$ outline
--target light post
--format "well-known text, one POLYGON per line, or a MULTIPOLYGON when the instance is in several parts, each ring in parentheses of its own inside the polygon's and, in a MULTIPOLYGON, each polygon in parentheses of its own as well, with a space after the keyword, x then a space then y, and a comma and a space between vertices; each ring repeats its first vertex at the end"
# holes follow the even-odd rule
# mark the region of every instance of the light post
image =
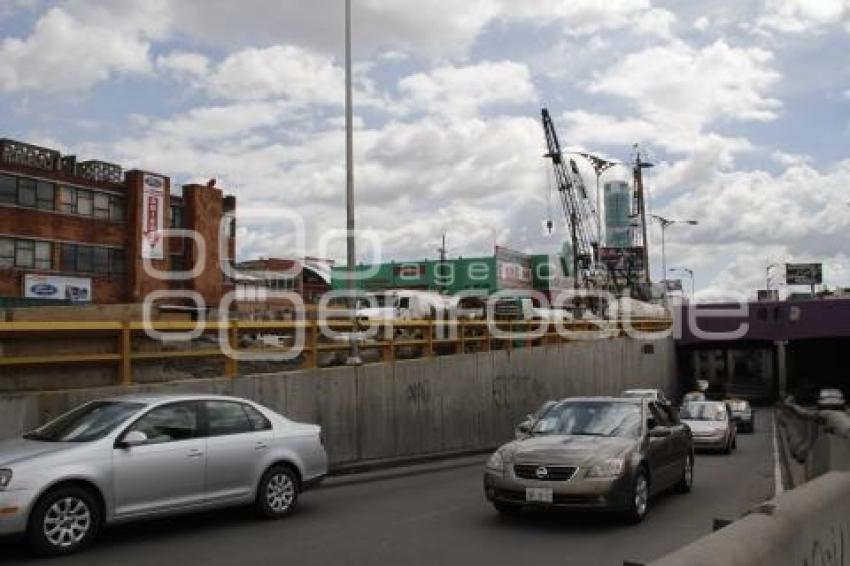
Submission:
POLYGON ((779 264, 775 263, 772 263, 767 265, 765 269, 766 285, 766 290, 770 290, 770 286, 771 280, 770 273, 772 269, 778 267, 779 264))
POLYGON ((350 350, 346 365, 362 365, 359 349, 356 323, 356 280, 355 276, 356 268, 354 202, 353 149, 352 69, 351 48, 351 0, 346 0, 345 5, 345 114, 346 136, 346 179, 347 259, 348 289, 350 293, 349 304, 351 315, 350 350))
POLYGON ((678 271, 686 273, 690 277, 691 283, 691 297, 695 302, 695 281, 694 270, 687 268, 679 268, 673 267, 675 268, 670 268, 670 272, 678 271))
POLYGON ((667 271, 666 264, 665 233, 668 227, 675 224, 686 224, 694 226, 698 224, 698 220, 675 220, 653 214, 651 217, 660 224, 662 232, 662 277, 666 278, 667 271))

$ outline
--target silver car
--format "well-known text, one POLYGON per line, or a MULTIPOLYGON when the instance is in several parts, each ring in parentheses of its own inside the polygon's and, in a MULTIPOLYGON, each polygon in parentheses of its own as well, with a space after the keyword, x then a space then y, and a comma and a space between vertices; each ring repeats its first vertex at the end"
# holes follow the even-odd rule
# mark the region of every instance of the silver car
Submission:
POLYGON ((733 419, 730 407, 724 402, 704 401, 702 402, 692 402, 682 406, 680 412, 680 419, 689 426, 692 432, 694 445, 697 449, 720 450, 727 455, 737 448, 737 442, 736 425, 733 419))
POLYGON ((293 510, 302 491, 320 482, 327 472, 327 459, 318 425, 296 423, 256 403, 239 398, 203 395, 130 395, 91 402, 65 414, 21 438, 0 442, 0 535, 25 534, 35 552, 53 556, 73 552, 90 544, 104 525, 152 517, 233 505, 253 503, 264 518, 282 518, 293 510))

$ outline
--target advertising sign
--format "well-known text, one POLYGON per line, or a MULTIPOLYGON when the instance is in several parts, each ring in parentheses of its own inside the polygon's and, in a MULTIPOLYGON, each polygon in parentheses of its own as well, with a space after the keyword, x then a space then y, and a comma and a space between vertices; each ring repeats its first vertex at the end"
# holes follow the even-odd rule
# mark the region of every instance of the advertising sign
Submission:
POLYGON ((808 263, 794 264, 788 263, 786 266, 786 283, 789 285, 816 285, 822 283, 822 264, 818 263, 808 263))
POLYGON ((45 299, 68 300, 79 302, 88 302, 92 301, 91 278, 80 278, 26 274, 24 278, 24 297, 45 299))
POLYGON ((164 240, 162 232, 164 228, 164 207, 165 179, 159 176, 146 174, 143 177, 143 197, 141 213, 141 228, 142 232, 141 253, 143 259, 164 259, 164 240))
POLYGON ((678 279, 670 280, 669 279, 664 281, 666 291, 671 292, 677 291, 681 292, 683 289, 682 284, 682 280, 678 279))
POLYGON ((495 246, 495 252, 497 279, 497 284, 500 289, 528 289, 532 288, 532 266, 531 257, 525 254, 506 248, 495 246))

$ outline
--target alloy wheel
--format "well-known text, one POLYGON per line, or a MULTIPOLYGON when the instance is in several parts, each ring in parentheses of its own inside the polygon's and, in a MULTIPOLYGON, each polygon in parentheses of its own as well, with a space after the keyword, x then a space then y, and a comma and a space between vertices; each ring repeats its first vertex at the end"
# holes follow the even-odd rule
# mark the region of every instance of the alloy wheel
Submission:
POLYGON ((89 532, 92 526, 92 514, 86 502, 76 497, 65 497, 53 503, 45 513, 42 527, 45 539, 52 545, 59 548, 68 548, 81 543, 89 532))
POLYGON ((293 503, 295 498, 295 486, 290 476, 283 472, 278 472, 269 479, 266 492, 266 500, 271 510, 275 513, 283 513, 289 509, 293 503))

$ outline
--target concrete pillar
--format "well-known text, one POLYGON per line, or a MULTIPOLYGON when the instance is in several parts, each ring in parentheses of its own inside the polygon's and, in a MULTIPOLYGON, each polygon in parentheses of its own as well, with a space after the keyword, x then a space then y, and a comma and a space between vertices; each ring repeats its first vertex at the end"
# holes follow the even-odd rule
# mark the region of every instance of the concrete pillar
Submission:
POLYGON ((783 399, 787 394, 787 356, 786 349, 787 341, 774 341, 776 356, 776 374, 778 394, 780 399, 783 399))

